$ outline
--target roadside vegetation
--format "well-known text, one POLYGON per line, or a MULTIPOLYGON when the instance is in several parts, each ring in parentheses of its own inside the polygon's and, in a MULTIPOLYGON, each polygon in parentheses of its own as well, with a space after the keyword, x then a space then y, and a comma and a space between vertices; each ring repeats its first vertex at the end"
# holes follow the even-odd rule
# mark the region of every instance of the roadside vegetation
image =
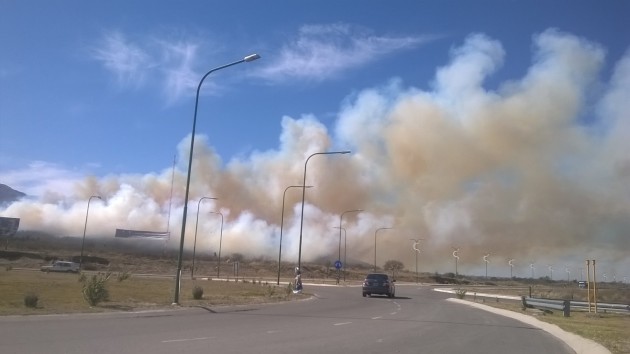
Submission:
MULTIPOLYGON (((28 315, 122 311, 171 308, 174 297, 174 276, 177 265, 177 254, 160 246, 148 249, 87 241, 82 274, 47 273, 39 271, 40 267, 55 260, 80 261, 77 251, 81 247, 75 238, 50 238, 45 235, 30 234, 26 237, 17 237, 5 242, 12 247, 0 252, 0 315, 28 315)), ((501 300, 476 296, 481 293, 575 300, 586 300, 586 289, 580 289, 575 281, 554 281, 545 277, 536 279, 522 278, 503 279, 432 273, 417 273, 404 269, 404 265, 396 260, 389 260, 380 271, 390 273, 399 281, 450 287, 457 290, 455 296, 488 305, 537 316, 540 320, 556 324, 565 330, 593 340, 607 347, 613 354, 630 353, 630 316, 606 313, 592 314, 573 311, 570 318, 563 318, 561 313, 544 313, 530 309, 524 310, 520 301, 501 300)), ((219 270, 216 257, 209 254, 197 254, 194 272, 190 269, 191 255, 184 252, 180 297, 180 305, 206 307, 277 302, 307 298, 310 294, 293 294, 294 263, 282 263, 280 269, 280 285, 276 286, 278 271, 278 262, 262 258, 248 259, 237 253, 225 257, 219 270), (221 280, 208 280, 216 277, 220 270, 221 280)), ((308 264, 302 264, 302 281, 307 282, 334 284, 338 273, 331 260, 321 260, 308 264)), ((618 282, 598 283, 598 301, 630 304, 630 285, 618 282)), ((349 264, 342 278, 345 284, 360 285, 365 275, 373 270, 372 264, 349 264)))
MULTIPOLYGON (((494 286, 469 286, 461 287, 456 290, 457 297, 495 307, 530 315, 542 321, 556 325, 564 330, 594 341, 604 346, 614 354, 625 354, 630 353, 630 338, 627 333, 630 326, 630 314, 607 313, 600 309, 597 313, 591 312, 571 311, 570 317, 564 317, 562 311, 545 311, 529 308, 524 308, 521 301, 508 300, 497 298, 477 296, 477 294, 488 294, 522 296, 529 296, 530 287, 504 286, 494 286), (461 292, 465 295, 460 297, 461 292)), ((532 286, 532 295, 536 297, 543 297, 557 299, 568 299, 581 300, 586 299, 586 293, 573 288, 544 286, 532 286)), ((630 304, 628 297, 630 289, 622 287, 604 289, 597 297, 602 301, 630 304)))
MULTIPOLYGON (((47 314, 145 310, 171 307, 174 295, 174 279, 155 277, 130 277, 123 281, 116 281, 114 277, 103 273, 83 275, 0 269, 0 315, 34 315, 47 314)), ((180 305, 185 306, 201 306, 199 307, 275 302, 306 298, 308 294, 293 294, 287 285, 278 286, 259 280, 220 281, 183 279, 180 294, 180 305)))

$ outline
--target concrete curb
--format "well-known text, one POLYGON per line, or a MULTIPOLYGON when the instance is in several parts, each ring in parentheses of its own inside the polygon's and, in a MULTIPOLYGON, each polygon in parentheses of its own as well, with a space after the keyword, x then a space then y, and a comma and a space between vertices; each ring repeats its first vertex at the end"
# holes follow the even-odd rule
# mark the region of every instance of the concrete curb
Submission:
POLYGON ((578 354, 611 354, 610 351, 600 344, 572 333, 564 331, 556 325, 544 322, 530 316, 507 310, 495 308, 490 306, 476 303, 465 300, 453 298, 449 298, 447 301, 455 302, 484 310, 490 312, 515 319, 522 322, 541 329, 556 337, 564 342, 578 354))

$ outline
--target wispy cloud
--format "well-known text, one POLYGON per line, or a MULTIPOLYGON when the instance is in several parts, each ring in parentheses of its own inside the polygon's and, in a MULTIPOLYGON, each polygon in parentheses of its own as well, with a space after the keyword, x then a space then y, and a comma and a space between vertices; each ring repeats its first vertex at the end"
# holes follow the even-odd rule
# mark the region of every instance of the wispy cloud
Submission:
MULTIPOLYGON (((144 81, 152 81, 151 87, 158 87, 166 98, 167 102, 172 102, 189 93, 194 93, 200 74, 194 69, 204 41, 186 38, 186 40, 147 36, 141 40, 133 41, 122 33, 114 31, 105 34, 99 47, 92 50, 94 59, 98 61, 110 72, 114 75, 118 84, 125 88, 138 88, 149 84, 144 81)), ((216 92, 219 88, 211 83, 204 85, 204 92, 216 92)))
POLYGON ((345 70, 358 67, 377 60, 393 52, 413 48, 437 38, 436 36, 380 36, 372 34, 369 30, 346 24, 330 24, 328 25, 306 25, 300 28, 297 38, 291 42, 283 46, 277 59, 256 73, 257 76, 273 81, 283 81, 291 79, 302 79, 318 81, 326 80, 337 76, 345 70))
POLYGON ((175 43, 163 41, 159 41, 162 51, 162 65, 161 67, 164 80, 164 93, 168 100, 172 102, 187 93, 194 92, 199 80, 199 76, 193 69, 199 45, 192 42, 179 42, 175 43))
POLYGON ((69 170, 53 163, 42 161, 35 161, 29 164, 27 168, 0 172, 0 181, 5 184, 30 196, 34 196, 41 197, 48 194, 55 193, 59 195, 67 195, 72 192, 75 184, 83 179, 85 174, 82 172, 69 170))
POLYGON ((110 32, 105 35, 102 45, 94 50, 94 58, 102 62, 105 67, 116 76, 119 83, 128 86, 137 87, 141 85, 144 79, 146 72, 150 66, 151 60, 150 56, 144 49, 128 40, 124 35, 119 32, 110 32))

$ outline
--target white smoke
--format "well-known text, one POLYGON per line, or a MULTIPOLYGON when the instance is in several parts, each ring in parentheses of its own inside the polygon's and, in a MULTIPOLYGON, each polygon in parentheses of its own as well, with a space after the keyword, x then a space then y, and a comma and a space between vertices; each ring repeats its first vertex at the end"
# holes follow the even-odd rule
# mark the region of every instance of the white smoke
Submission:
MULTIPOLYGON (((612 273, 630 272, 630 65, 630 50, 619 60, 610 79, 601 77, 606 51, 599 44, 556 30, 549 30, 535 36, 533 62, 523 78, 503 83, 496 91, 485 88, 485 81, 502 66, 507 55, 500 42, 476 33, 451 51, 451 61, 437 70, 430 92, 405 86, 397 79, 381 87, 369 88, 343 101, 333 133, 313 116, 283 117, 279 148, 224 163, 202 135, 196 137, 185 247, 191 248, 194 230, 198 228, 198 248, 217 250, 220 219, 208 211, 224 213, 223 252, 277 258, 283 191, 289 185, 302 185, 305 159, 316 152, 350 148, 352 155, 313 156, 308 165, 306 200, 303 230, 302 258, 307 261, 325 257, 335 260, 339 249, 339 215, 344 211, 360 208, 366 212, 347 214, 342 221, 347 233, 348 259, 372 263, 377 228, 394 227, 377 234, 378 265, 389 259, 400 259, 412 270, 415 257, 410 238, 422 238, 421 270, 452 271, 452 248, 460 248, 460 266, 477 273, 485 266, 482 257, 488 253, 496 275, 509 275, 508 259, 516 259, 515 275, 530 276, 529 264, 554 264, 557 269, 581 267, 584 259, 596 259, 612 273), (219 199, 203 201, 196 225, 197 200, 205 196, 219 199)), ((3 216, 21 217, 21 229, 45 230, 71 236, 82 234, 88 197, 99 194, 104 200, 91 200, 88 237, 113 237, 114 228, 173 231, 170 247, 178 246, 190 136, 179 144, 171 217, 168 221, 171 184, 170 166, 158 174, 94 177, 75 183, 72 193, 33 200, 18 201, 1 210, 3 216)), ((287 190, 283 230, 283 260, 297 261, 299 251, 301 188, 287 190)))

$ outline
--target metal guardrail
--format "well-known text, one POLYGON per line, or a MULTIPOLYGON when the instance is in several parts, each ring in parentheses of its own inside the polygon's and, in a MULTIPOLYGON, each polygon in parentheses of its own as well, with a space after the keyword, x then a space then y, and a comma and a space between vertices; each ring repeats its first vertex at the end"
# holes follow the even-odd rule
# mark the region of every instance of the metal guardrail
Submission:
POLYGON ((524 307, 532 307, 542 309, 548 309, 563 310, 563 317, 570 317, 570 313, 571 307, 569 300, 564 300, 544 299, 534 298, 522 297, 524 307))
MULTIPOLYGON (((589 311, 589 303, 582 301, 559 300, 553 299, 547 299, 524 297, 523 295, 522 299, 524 307, 532 307, 542 309, 547 309, 562 310, 564 317, 570 317, 570 313, 571 309, 581 311, 589 311)), ((625 304, 603 303, 597 303, 596 306, 597 310, 602 310, 603 312, 630 313, 630 305, 625 304)), ((595 304, 591 303, 591 309, 595 309, 595 304)))

